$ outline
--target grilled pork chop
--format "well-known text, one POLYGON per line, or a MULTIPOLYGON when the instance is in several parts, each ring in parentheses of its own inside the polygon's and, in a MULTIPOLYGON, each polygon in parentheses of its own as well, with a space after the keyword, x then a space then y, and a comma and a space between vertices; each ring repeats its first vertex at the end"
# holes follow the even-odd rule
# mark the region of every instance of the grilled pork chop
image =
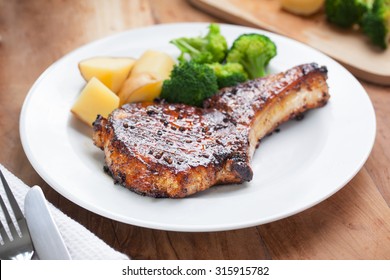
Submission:
POLYGON ((154 197, 185 197, 218 184, 240 183, 251 180, 253 175, 250 162, 260 139, 274 130, 282 123, 301 114, 307 110, 325 105, 329 98, 327 82, 327 71, 325 67, 319 67, 315 64, 305 64, 291 69, 286 72, 247 82, 234 87, 224 89, 214 96, 204 102, 204 109, 180 104, 169 104, 161 102, 150 102, 127 104, 112 112, 108 119, 99 116, 95 122, 93 138, 96 146, 104 150, 107 169, 116 182, 137 193, 154 197))

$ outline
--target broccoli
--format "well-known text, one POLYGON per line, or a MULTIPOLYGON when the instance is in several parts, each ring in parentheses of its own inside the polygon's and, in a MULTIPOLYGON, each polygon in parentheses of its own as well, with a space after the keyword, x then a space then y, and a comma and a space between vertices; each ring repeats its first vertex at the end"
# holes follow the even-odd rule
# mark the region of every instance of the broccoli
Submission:
POLYGON ((209 66, 191 61, 186 61, 174 66, 169 79, 163 82, 162 91, 160 97, 171 103, 182 103, 199 107, 202 106, 203 100, 215 94, 218 90, 217 78, 213 70, 209 66))
POLYGON ((277 53, 276 45, 266 36, 263 35, 250 33, 251 34, 244 34, 240 36, 233 42, 232 46, 228 52, 226 59, 226 63, 240 63, 244 68, 250 79, 264 76, 266 73, 265 69, 269 62, 277 53))
POLYGON ((214 63, 212 64, 208 64, 209 67, 213 69, 217 78, 217 81, 219 89, 226 87, 234 86, 242 82, 247 81, 248 77, 242 65, 238 63, 230 63, 222 64, 218 63, 214 63))
POLYGON ((362 17, 372 6, 373 0, 326 0, 325 5, 325 10, 326 16, 328 21, 340 27, 348 28, 355 24, 359 23, 362 17))
POLYGON ((363 16, 361 24, 363 32, 369 37, 372 43, 382 48, 383 50, 387 48, 390 36, 390 0, 375 0, 372 9, 363 16))
POLYGON ((209 24, 209 31, 207 35, 203 37, 193 37, 189 38, 185 37, 174 39, 169 42, 179 48, 181 54, 178 58, 179 61, 182 62, 186 61, 186 53, 190 58, 190 59, 197 63, 205 64, 206 63, 221 62, 225 57, 228 49, 226 40, 224 36, 220 34, 220 29, 219 25, 215 24, 209 24))

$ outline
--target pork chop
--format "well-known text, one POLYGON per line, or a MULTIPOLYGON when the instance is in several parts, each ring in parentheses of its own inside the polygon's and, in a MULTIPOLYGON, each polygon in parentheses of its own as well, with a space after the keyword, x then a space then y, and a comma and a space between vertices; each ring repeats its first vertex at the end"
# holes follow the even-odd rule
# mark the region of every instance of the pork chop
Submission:
POLYGON ((168 197, 175 198, 184 197, 209 188, 214 185, 221 184, 241 183, 252 179, 253 175, 250 162, 260 139, 274 130, 282 123, 301 114, 310 109, 324 106, 329 98, 327 80, 327 69, 313 64, 305 64, 291 69, 285 72, 254 80, 232 87, 223 89, 217 94, 204 102, 204 109, 181 104, 169 104, 162 102, 148 102, 127 104, 112 112, 107 120, 99 115, 94 124, 94 133, 93 137, 95 145, 104 150, 107 170, 116 182, 137 193, 154 197, 168 197))

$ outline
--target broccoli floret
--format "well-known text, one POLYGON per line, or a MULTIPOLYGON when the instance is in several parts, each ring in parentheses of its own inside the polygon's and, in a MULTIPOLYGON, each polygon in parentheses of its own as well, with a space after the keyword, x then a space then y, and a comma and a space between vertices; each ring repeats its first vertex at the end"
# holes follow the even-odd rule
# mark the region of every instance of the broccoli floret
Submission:
POLYGON ((215 24, 209 24, 209 31, 207 35, 203 37, 200 36, 187 38, 187 37, 179 38, 169 41, 174 45, 180 49, 181 54, 178 58, 179 62, 183 62, 187 60, 192 60, 197 63, 205 64, 206 63, 221 62, 225 57, 228 49, 226 40, 224 36, 220 33, 220 29, 219 25, 215 24), (185 58, 188 54, 189 59, 185 58))
POLYGON ((203 100, 215 94, 218 90, 217 78, 213 70, 209 66, 191 61, 186 61, 174 66, 169 79, 163 82, 162 91, 160 97, 171 103, 182 103, 195 106, 202 106, 203 100))
POLYGON ((212 64, 208 64, 208 66, 212 68, 214 71, 216 75, 219 89, 226 87, 234 86, 247 80, 249 78, 248 77, 242 65, 238 63, 230 63, 222 64, 218 63, 214 63, 212 64))
POLYGON ((271 59, 276 56, 277 52, 276 45, 266 36, 258 34, 243 34, 236 39, 233 43, 232 46, 228 52, 226 59, 227 63, 240 63, 244 68, 250 79, 252 79, 265 76, 266 72, 266 67, 271 59))
POLYGON ((375 0, 372 9, 363 16, 361 25, 364 33, 371 39, 372 43, 382 48, 383 50, 387 48, 390 36, 390 0, 375 0))
POLYGON ((359 23, 362 17, 372 6, 373 0, 326 0, 325 5, 325 11, 328 21, 340 27, 347 28, 357 23, 359 23))

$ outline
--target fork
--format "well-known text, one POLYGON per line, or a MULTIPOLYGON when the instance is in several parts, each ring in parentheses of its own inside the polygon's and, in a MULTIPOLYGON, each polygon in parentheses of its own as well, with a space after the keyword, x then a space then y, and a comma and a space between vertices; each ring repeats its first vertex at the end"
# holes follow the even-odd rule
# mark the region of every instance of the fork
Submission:
POLYGON ((21 260, 28 260, 32 258, 34 251, 33 247, 32 242, 25 218, 3 174, 0 169, 0 177, 10 204, 17 222, 21 235, 19 235, 15 226, 14 222, 13 222, 1 195, 0 196, 0 201, 1 207, 7 222, 11 234, 12 240, 8 235, 3 225, 0 220, 0 235, 4 243, 0 245, 0 259, 6 260, 6 259, 10 260, 14 259, 21 260))

